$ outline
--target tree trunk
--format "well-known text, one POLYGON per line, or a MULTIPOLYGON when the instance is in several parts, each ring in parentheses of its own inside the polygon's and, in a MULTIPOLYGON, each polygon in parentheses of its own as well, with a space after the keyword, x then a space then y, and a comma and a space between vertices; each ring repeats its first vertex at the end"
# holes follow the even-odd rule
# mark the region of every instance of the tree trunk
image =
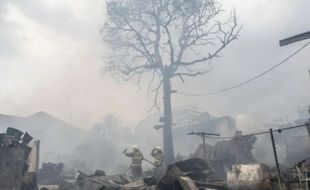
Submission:
POLYGON ((164 155, 164 162, 166 166, 173 163, 174 161, 174 148, 173 144, 172 125, 172 116, 171 97, 171 91, 170 80, 169 76, 166 75, 168 74, 163 74, 163 89, 164 113, 164 117, 163 136, 164 155))

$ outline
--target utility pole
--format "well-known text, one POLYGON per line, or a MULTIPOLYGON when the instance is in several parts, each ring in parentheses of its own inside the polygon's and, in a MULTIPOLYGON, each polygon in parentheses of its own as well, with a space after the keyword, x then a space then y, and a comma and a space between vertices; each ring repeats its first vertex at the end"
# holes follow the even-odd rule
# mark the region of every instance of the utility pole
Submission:
MULTIPOLYGON (((306 125, 309 137, 310 139, 310 120, 309 118, 307 123, 306 121, 306 125)), ((310 107, 309 105, 308 109, 309 117, 310 115, 310 107)), ((309 69, 309 73, 310 75, 310 71, 309 69)))
MULTIPOLYGON (((282 46, 290 44, 296 42, 308 39, 310 39, 310 31, 307 32, 293 36, 279 41, 280 46, 282 46)), ((309 136, 310 138, 310 118, 309 121, 306 123, 309 136)), ((310 105, 309 107, 309 115, 310 113, 310 105)), ((309 74, 310 77, 310 70, 308 70, 309 74)))
POLYGON ((206 145, 206 137, 211 136, 220 136, 220 134, 211 133, 201 132, 190 132, 192 133, 188 133, 188 135, 197 135, 202 137, 203 143, 203 151, 204 155, 202 156, 204 156, 204 160, 207 161, 206 145))
POLYGON ((282 190, 282 183, 280 169, 278 160, 277 153, 274 140, 273 131, 270 127, 270 133, 272 145, 274 156, 277 170, 277 174, 279 186, 280 190, 282 190))
POLYGON ((280 46, 288 45, 292 43, 293 43, 307 39, 310 39, 310 31, 308 32, 307 32, 293 36, 279 41, 280 46))

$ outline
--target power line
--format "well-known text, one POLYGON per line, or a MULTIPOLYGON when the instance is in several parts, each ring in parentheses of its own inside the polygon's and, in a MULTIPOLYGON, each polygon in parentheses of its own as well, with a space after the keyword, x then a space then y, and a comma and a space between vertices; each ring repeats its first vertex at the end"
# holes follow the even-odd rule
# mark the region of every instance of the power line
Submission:
POLYGON ((276 68, 283 64, 289 60, 301 51, 310 44, 310 42, 307 43, 293 53, 277 64, 273 66, 265 71, 255 76, 240 83, 234 85, 230 87, 224 88, 216 91, 204 93, 193 93, 179 92, 175 92, 181 95, 188 96, 208 96, 217 94, 225 92, 242 86, 247 84, 257 79, 270 72, 276 68))
MULTIPOLYGON (((260 82, 264 82, 272 80, 283 77, 287 77, 285 76, 295 74, 298 72, 305 72, 305 68, 307 71, 309 68, 309 64, 307 67, 303 67, 293 70, 288 71, 286 72, 280 73, 276 75, 274 75, 268 78, 261 80, 258 81, 260 82)), ((308 74, 308 71, 307 72, 308 74)))
MULTIPOLYGON (((253 133, 248 134, 239 136, 210 136, 207 138, 214 139, 240 139, 251 136, 263 135, 264 134, 270 133, 269 129, 268 131, 265 131, 253 133)), ((277 132, 281 133, 282 131, 289 130, 297 128, 305 127, 308 125, 304 124, 300 124, 302 125, 297 125, 283 128, 277 129, 273 129, 274 132, 277 132)))

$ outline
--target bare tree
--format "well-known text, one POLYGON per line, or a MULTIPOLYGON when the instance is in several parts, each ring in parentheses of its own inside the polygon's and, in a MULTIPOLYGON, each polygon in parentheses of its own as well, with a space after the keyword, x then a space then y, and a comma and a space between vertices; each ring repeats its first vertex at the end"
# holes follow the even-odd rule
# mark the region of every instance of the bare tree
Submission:
POLYGON ((237 38, 240 28, 237 24, 235 13, 233 11, 229 18, 224 20, 221 13, 224 12, 221 8, 220 4, 214 0, 108 0, 106 5, 107 9, 107 20, 102 30, 103 40, 108 43, 112 51, 109 56, 105 69, 120 79, 128 80, 135 79, 140 84, 143 74, 151 74, 152 78, 150 81, 148 91, 151 90, 155 92, 154 107, 158 108, 158 102, 159 90, 163 88, 163 95, 164 115, 163 126, 165 162, 167 164, 173 163, 174 158, 174 153, 172 133, 172 124, 171 93, 175 92, 171 88, 171 79, 178 77, 183 83, 185 77, 194 77, 205 74, 209 71, 208 67, 196 67, 203 65, 208 66, 213 59, 219 57, 219 53, 230 43, 237 38))

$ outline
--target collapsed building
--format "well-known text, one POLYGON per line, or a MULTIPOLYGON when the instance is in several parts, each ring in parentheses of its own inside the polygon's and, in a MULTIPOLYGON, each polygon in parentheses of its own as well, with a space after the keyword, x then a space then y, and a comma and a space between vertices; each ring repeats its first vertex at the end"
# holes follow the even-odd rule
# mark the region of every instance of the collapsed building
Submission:
POLYGON ((252 154, 252 150, 256 141, 256 136, 250 136, 241 138, 240 136, 242 135, 241 131, 237 131, 235 137, 230 140, 220 141, 213 145, 205 144, 206 147, 202 144, 199 145, 195 152, 191 157, 194 157, 204 159, 204 147, 206 151, 206 156, 207 161, 215 171, 214 175, 220 179, 226 179, 226 175, 229 170, 231 170, 233 165, 240 164, 246 164, 253 163, 257 162, 252 154))
POLYGON ((22 132, 17 129, 8 127, 5 133, 0 134, 0 184, 1 190, 36 190, 36 182, 34 173, 38 166, 38 156, 31 156, 34 155, 38 155, 38 151, 39 141, 34 142, 34 148, 32 148, 28 145, 32 138, 26 131, 26 133, 22 132))

